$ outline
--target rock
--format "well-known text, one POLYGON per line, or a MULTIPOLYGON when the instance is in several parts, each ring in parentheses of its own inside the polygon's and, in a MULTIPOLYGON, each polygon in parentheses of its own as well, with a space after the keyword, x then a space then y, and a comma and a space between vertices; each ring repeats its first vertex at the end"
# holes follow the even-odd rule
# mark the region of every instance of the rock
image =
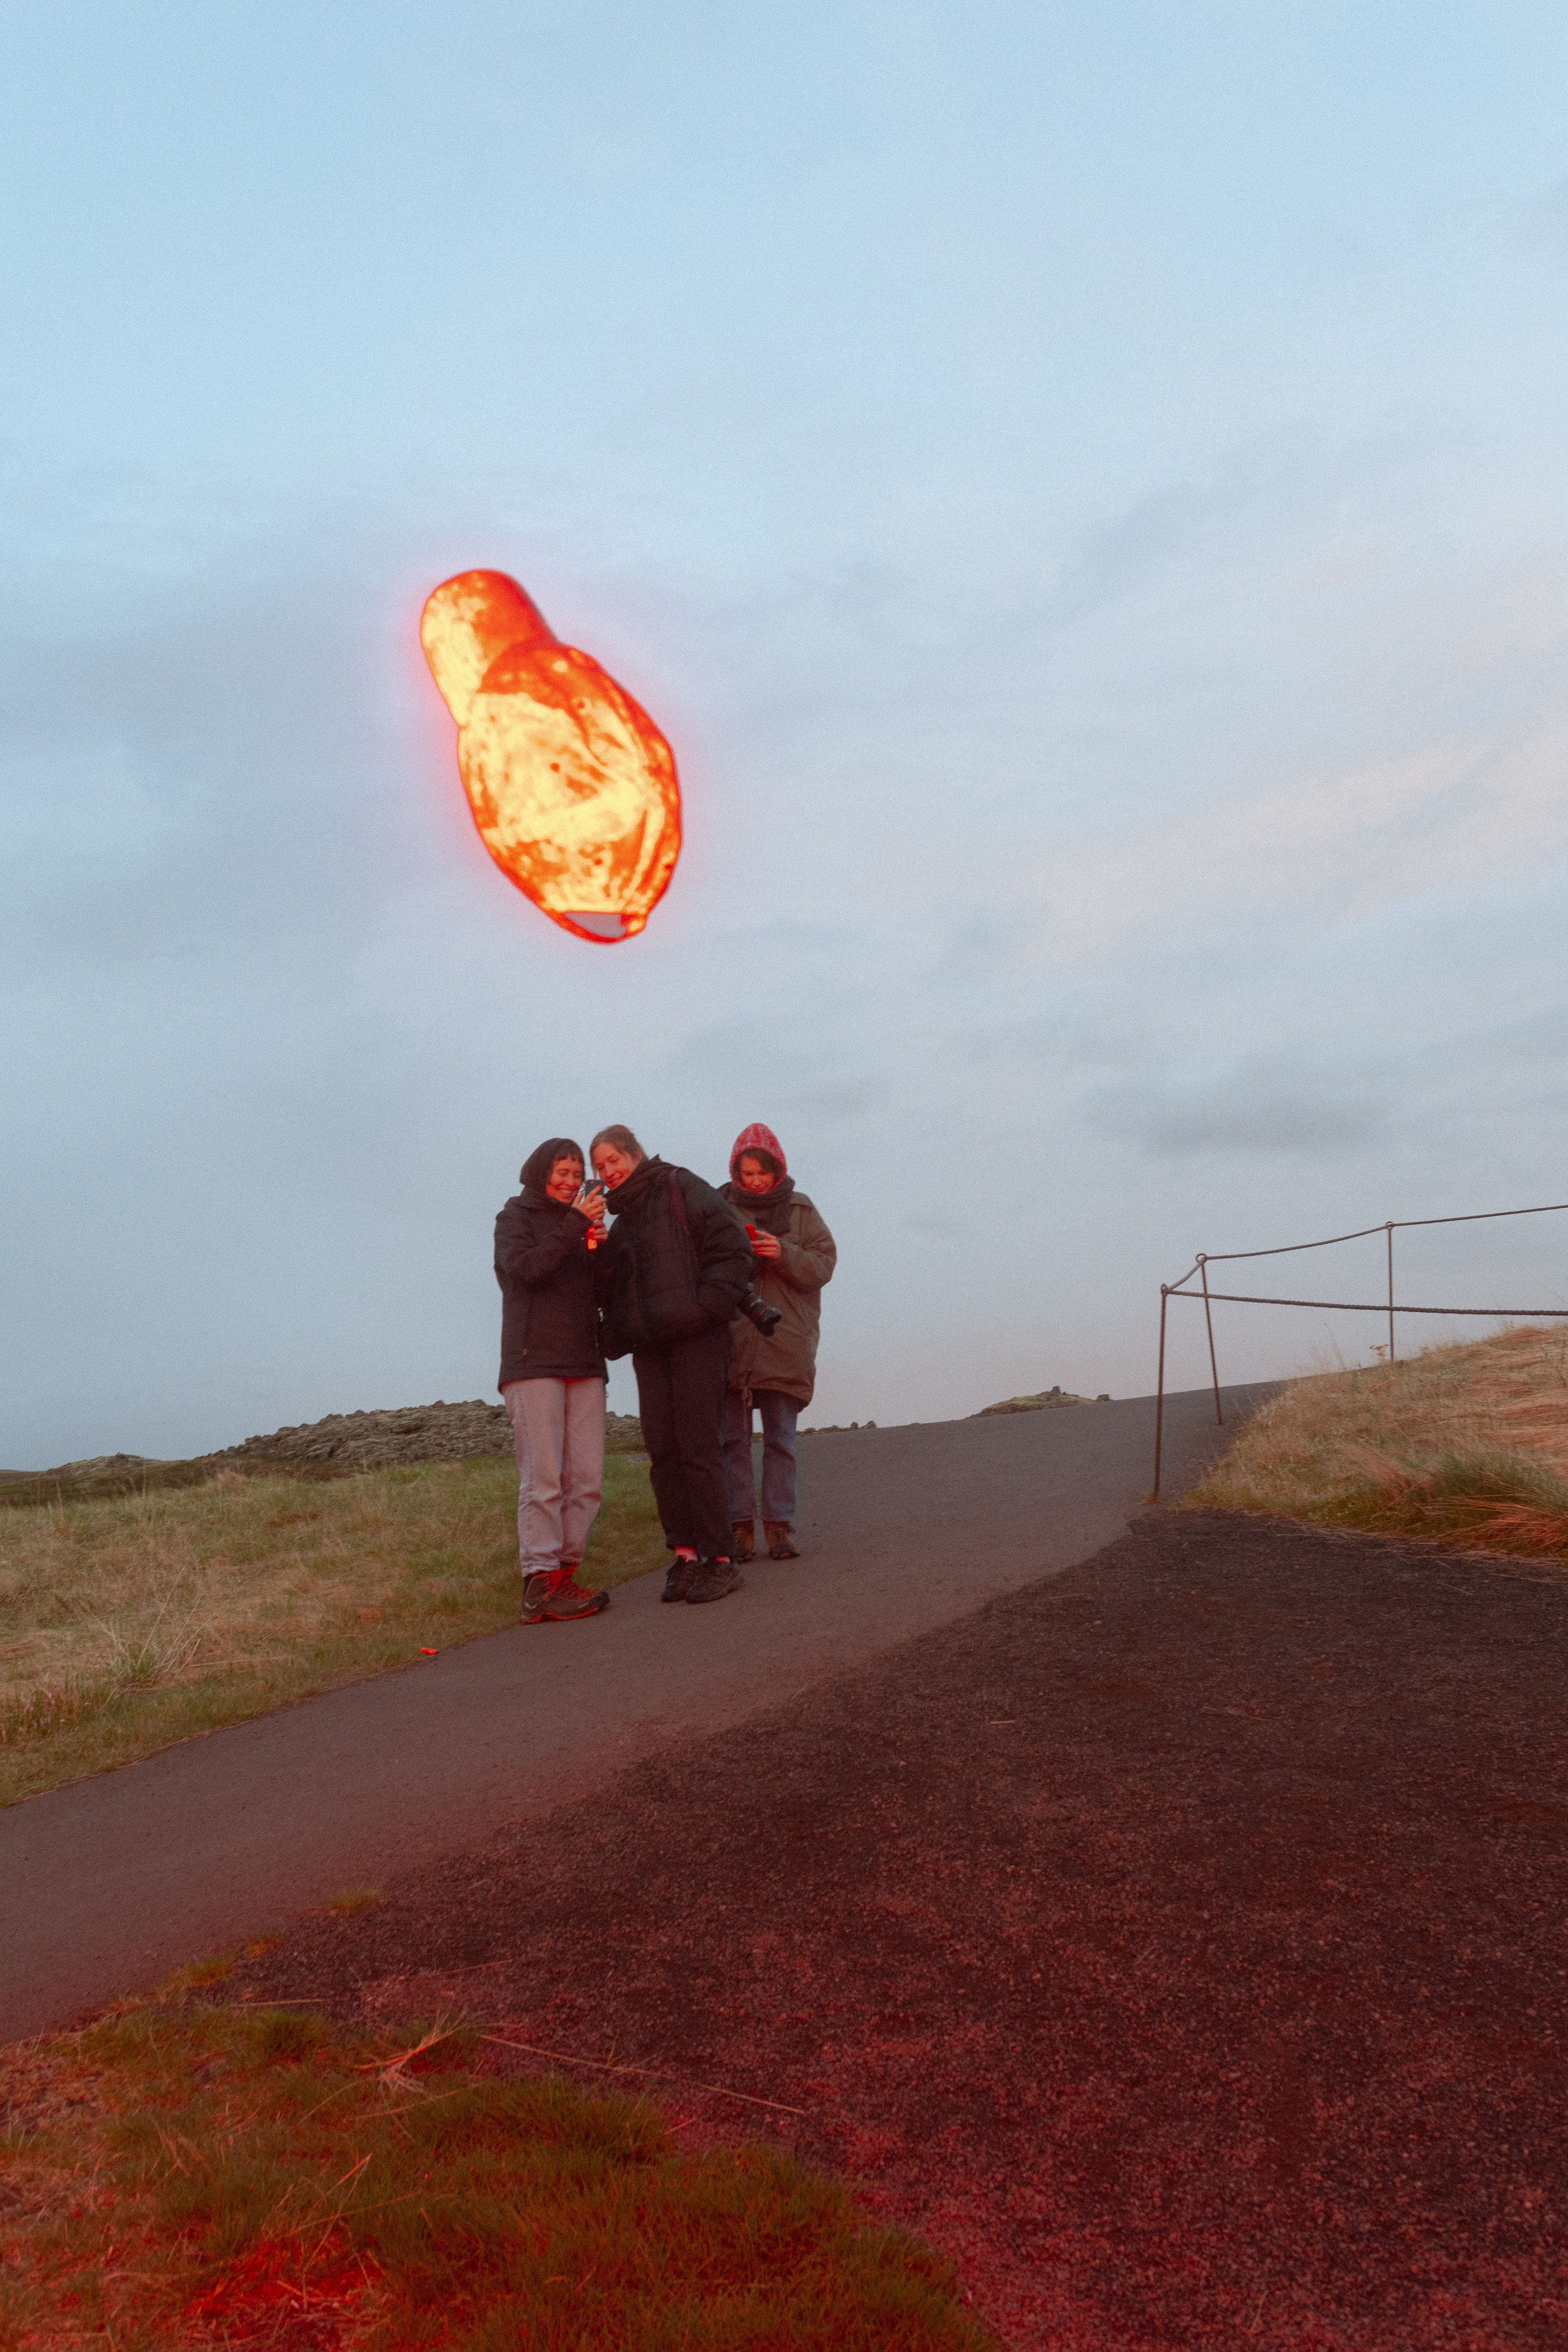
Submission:
MULTIPOLYGON (((327 1416, 316 1423, 282 1428, 269 1434, 253 1437, 206 1458, 216 1465, 308 1462, 355 1468, 512 1454, 512 1435, 505 1407, 480 1400, 327 1416)), ((609 1413, 606 1417, 606 1450, 612 1452, 639 1451, 643 1443, 637 1417, 609 1413)))
POLYGON ((1021 1395, 994 1403, 970 1416, 973 1418, 1050 1409, 1076 1404, 1089 1400, 1057 1386, 1048 1391, 1031 1395, 1021 1395))

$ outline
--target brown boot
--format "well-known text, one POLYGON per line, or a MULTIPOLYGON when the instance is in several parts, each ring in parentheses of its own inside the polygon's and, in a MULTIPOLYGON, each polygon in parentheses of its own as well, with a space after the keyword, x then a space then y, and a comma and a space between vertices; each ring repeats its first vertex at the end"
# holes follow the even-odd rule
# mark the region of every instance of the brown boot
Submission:
POLYGON ((763 1529, 769 1558, 777 1560, 795 1559, 801 1555, 793 1540, 793 1525, 787 1522, 764 1521, 763 1529))
POLYGON ((749 1563, 754 1557, 754 1521, 735 1522, 732 1527, 731 1560, 738 1564, 749 1563))

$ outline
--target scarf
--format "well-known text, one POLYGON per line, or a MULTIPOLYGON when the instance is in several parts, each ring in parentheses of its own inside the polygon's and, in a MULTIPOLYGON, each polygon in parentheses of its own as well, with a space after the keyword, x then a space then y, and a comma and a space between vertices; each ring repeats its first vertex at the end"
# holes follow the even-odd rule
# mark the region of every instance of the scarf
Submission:
POLYGON ((635 1217, 644 1205, 657 1185, 667 1182, 669 1171, 667 1164, 656 1156, 643 1160, 627 1178, 617 1187, 606 1190, 605 1197, 607 1213, 615 1218, 627 1213, 635 1217))
POLYGON ((785 1176, 780 1178, 767 1193, 751 1193, 737 1182, 730 1182, 721 1188, 721 1195, 733 1208, 743 1223, 782 1238, 788 1235, 792 1198, 795 1192, 795 1179, 785 1176))

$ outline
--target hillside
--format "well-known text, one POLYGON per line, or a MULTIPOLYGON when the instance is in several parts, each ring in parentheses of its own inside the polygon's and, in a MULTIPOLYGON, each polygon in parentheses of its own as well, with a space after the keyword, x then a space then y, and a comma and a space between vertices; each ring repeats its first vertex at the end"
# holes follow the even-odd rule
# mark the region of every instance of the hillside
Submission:
POLYGON ((1214 1474, 1184 1499, 1184 1507, 1276 1512, 1323 1523, 1557 1559, 1568 1565, 1568 1330, 1520 1324, 1476 1343, 1434 1347, 1397 1363, 1294 1381, 1247 1423, 1214 1474))

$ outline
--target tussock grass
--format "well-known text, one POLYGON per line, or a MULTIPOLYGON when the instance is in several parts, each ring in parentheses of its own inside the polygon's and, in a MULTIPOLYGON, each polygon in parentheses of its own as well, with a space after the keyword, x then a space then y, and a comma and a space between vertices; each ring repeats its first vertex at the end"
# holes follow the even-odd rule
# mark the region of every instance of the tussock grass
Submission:
POLYGON ((1275 1511, 1315 1521, 1552 1559, 1568 1565, 1568 1331, 1521 1324, 1476 1343, 1435 1347, 1397 1364, 1311 1376, 1293 1382, 1250 1420, 1213 1475, 1184 1499, 1184 1507, 1275 1511))
POLYGON ((88 2031, 0 2055, 0 2200, 10 2215, 0 2281, 0 2341, 20 2352, 68 2352, 110 2343, 158 2352, 269 2342, 365 2352, 579 2352, 588 2345, 658 2352, 987 2352, 988 2340, 962 2311, 949 2268, 923 2247, 860 2220, 845 2188, 762 2146, 687 2153, 651 2104, 547 2080, 503 2081, 477 2072, 478 2036, 441 2021, 404 2045, 342 2037, 308 2011, 142 2007, 88 2031))
MULTIPOLYGON (((521 1602, 516 1546, 516 1471, 504 1456, 381 1468, 329 1482, 221 1473, 202 1486, 6 1510, 0 1519, 0 1804, 146 1755, 177 1738, 268 1711, 293 1698, 395 1666, 516 1621, 521 1602)), ((589 1549, 588 1570, 601 1584, 620 1583, 666 1559, 644 1460, 618 1454, 606 1460, 605 1502, 589 1549)))

